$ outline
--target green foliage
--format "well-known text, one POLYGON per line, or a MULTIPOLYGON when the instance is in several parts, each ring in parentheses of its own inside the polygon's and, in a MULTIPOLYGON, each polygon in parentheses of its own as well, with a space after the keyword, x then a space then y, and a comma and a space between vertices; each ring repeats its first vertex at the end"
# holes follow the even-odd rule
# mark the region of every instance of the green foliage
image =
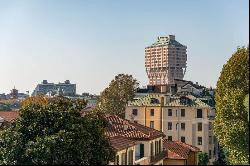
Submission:
POLYGON ((208 154, 205 152, 199 152, 198 155, 198 165, 207 165, 209 161, 208 154))
POLYGON ((0 132, 0 165, 5 164, 22 164, 26 165, 35 164, 59 164, 80 165, 84 164, 89 165, 106 164, 113 159, 115 155, 107 139, 104 134, 104 128, 108 125, 101 113, 97 112, 81 117, 80 110, 85 107, 86 102, 78 100, 73 101, 69 99, 60 97, 49 100, 48 104, 44 105, 33 103, 24 107, 20 110, 20 118, 9 128, 0 132))
POLYGON ((1 103, 0 101, 0 111, 11 111, 10 104, 1 103))
POLYGON ((248 113, 248 122, 249 120, 249 94, 247 94, 244 100, 244 104, 245 108, 248 113))
POLYGON ((106 113, 113 114, 117 115, 123 118, 125 117, 125 109, 128 102, 128 101, 132 101, 135 95, 136 89, 137 89, 139 84, 138 84, 137 80, 132 77, 131 75, 124 74, 120 74, 115 77, 115 79, 111 81, 108 88, 105 89, 101 94, 98 104, 98 109, 106 113))
POLYGON ((214 132, 220 143, 229 153, 229 159, 230 164, 249 164, 249 121, 247 116, 249 111, 244 104, 245 95, 249 94, 249 48, 243 48, 238 49, 223 68, 221 74, 217 83, 216 94, 215 92, 216 110, 217 110, 216 115, 214 126, 214 132))
POLYGON ((48 104, 48 100, 49 100, 46 96, 42 95, 36 95, 38 96, 34 96, 26 98, 25 100, 21 102, 21 106, 24 107, 26 107, 32 104, 41 105, 46 105, 48 104))
POLYGON ((224 150, 223 148, 219 146, 218 159, 212 163, 214 164, 212 165, 228 165, 228 162, 229 164, 227 157, 228 159, 228 153, 225 148, 224 150))

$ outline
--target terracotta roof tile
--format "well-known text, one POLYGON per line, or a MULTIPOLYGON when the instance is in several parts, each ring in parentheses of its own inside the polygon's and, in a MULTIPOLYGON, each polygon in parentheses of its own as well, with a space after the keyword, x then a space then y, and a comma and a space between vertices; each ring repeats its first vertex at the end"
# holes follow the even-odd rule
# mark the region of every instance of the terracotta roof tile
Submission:
POLYGON ((116 136, 115 137, 111 137, 110 140, 110 142, 113 148, 118 151, 124 149, 128 147, 134 146, 136 143, 137 142, 132 140, 125 138, 127 137, 116 136))
POLYGON ((4 119, 4 121, 11 122, 12 122, 19 117, 19 112, 17 111, 0 111, 0 117, 4 119))
POLYGON ((106 119, 109 121, 109 125, 110 126, 105 129, 105 135, 110 139, 112 147, 116 149, 117 150, 124 149, 135 145, 137 141, 141 141, 150 140, 161 137, 162 137, 166 136, 161 132, 156 130, 139 124, 130 122, 128 120, 122 119, 115 115, 106 115, 106 119))
POLYGON ((200 149, 194 146, 184 143, 177 141, 170 141, 166 139, 163 140, 164 146, 164 148, 168 150, 168 158, 177 159, 188 159, 189 153, 192 152, 199 152, 200 150, 200 149))
POLYGON ((114 115, 109 115, 105 117, 109 121, 110 125, 106 130, 106 135, 110 137, 119 136, 117 135, 121 136, 134 140, 151 140, 159 137, 166 136, 161 132, 156 130, 139 124, 137 123, 132 123, 127 120, 119 118, 118 116, 114 115))

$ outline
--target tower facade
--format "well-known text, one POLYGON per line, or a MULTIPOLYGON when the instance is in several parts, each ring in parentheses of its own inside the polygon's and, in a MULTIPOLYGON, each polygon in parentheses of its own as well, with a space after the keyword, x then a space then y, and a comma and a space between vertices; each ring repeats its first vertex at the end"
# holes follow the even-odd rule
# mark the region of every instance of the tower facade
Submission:
POLYGON ((174 84, 174 79, 183 79, 186 71, 187 57, 187 48, 186 46, 181 44, 175 40, 175 36, 173 35, 168 35, 170 36, 166 36, 158 37, 156 42, 152 44, 152 45, 145 48, 145 66, 148 78, 149 78, 149 85, 155 85, 174 84))

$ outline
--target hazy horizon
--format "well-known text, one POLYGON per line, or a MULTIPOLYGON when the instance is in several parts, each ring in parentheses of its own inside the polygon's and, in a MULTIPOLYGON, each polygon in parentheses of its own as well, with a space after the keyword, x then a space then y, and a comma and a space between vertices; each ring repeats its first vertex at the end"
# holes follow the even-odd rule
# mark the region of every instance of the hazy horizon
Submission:
POLYGON ((181 0, 173 1, 168 0, 144 1, 134 1, 130 0, 122 1, 99 1, 95 0, 89 1, 77 0, 73 1, 61 0, 38 0, 34 1, 22 0, 0 0, 0 73, 1 77, 0 86, 0 93, 9 93, 14 86, 21 92, 33 91, 37 84, 45 80, 56 83, 68 80, 77 85, 77 93, 87 92, 98 95, 118 73, 132 74, 139 81, 141 86, 147 85, 148 81, 144 65, 144 48, 154 42, 158 36, 173 34, 180 43, 186 45, 188 58, 187 65, 187 71, 184 79, 199 83, 208 87, 215 87, 218 77, 223 66, 239 46, 247 46, 249 42, 249 0, 213 0, 205 1, 193 0, 185 1, 181 0))

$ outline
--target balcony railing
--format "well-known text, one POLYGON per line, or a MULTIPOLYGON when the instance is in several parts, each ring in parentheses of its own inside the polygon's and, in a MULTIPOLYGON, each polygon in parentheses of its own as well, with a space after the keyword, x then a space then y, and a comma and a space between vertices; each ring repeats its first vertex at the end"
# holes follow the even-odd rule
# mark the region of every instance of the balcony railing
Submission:
POLYGON ((160 152, 160 153, 150 157, 150 163, 153 164, 165 158, 166 156, 166 151, 164 151, 160 152))

